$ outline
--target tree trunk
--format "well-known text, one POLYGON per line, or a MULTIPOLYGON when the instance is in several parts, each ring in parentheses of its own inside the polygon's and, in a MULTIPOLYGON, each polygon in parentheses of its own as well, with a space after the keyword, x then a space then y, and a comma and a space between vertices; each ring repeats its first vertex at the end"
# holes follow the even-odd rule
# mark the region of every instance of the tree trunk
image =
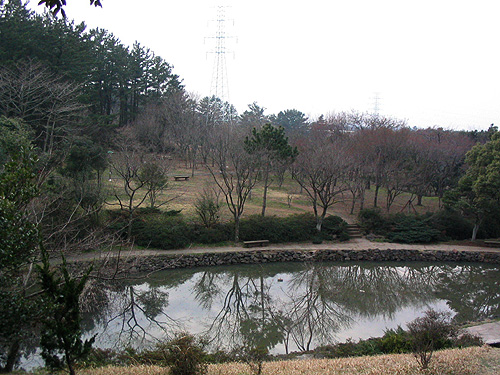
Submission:
POLYGON ((239 242, 239 231, 240 221, 240 217, 236 216, 235 215, 234 234, 234 240, 236 243, 239 242))
POLYGON ((6 360, 5 365, 5 367, 0 370, 1 373, 11 373, 13 370, 16 363, 17 358, 18 358, 20 346, 20 341, 16 339, 11 343, 6 360))
POLYGON ((360 211, 364 209, 365 194, 365 190, 364 188, 361 192, 360 199, 360 205, 359 209, 360 211))
POLYGON ((320 216, 316 214, 317 221, 316 228, 318 233, 321 232, 322 226, 324 219, 326 216, 326 209, 323 208, 322 213, 320 216))
POLYGON ((264 187, 263 200, 263 202, 261 216, 265 216, 266 207, 267 203, 267 193, 268 187, 265 183, 264 187))
POLYGON ((263 202, 261 215, 262 215, 264 218, 266 209, 267 203, 267 193, 269 185, 269 171, 266 167, 266 170, 264 174, 264 183, 263 202))
POLYGON ((66 358, 68 369, 70 375, 76 375, 76 373, 74 369, 74 366, 73 361, 69 353, 66 353, 66 358))
POLYGON ((471 240, 474 241, 476 240, 477 234, 479 227, 479 223, 475 223, 473 229, 473 231, 471 240))
POLYGON ((356 200, 356 194, 354 193, 352 193, 352 201, 350 213, 352 215, 354 211, 356 200))
POLYGON ((417 194, 417 206, 422 206, 422 201, 423 195, 419 194, 418 196, 417 194))
POLYGON ((375 190, 374 203, 374 207, 377 207, 378 199, 378 195, 380 186, 381 185, 377 184, 375 190))
POLYGON ((132 232, 133 216, 133 212, 131 211, 129 211, 128 225, 127 230, 127 240, 130 241, 132 236, 132 232))

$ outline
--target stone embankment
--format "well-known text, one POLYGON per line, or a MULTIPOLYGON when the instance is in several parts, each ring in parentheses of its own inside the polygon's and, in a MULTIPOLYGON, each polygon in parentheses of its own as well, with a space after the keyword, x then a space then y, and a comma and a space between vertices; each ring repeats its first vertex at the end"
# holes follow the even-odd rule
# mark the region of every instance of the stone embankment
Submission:
MULTIPOLYGON (((98 269, 102 269, 102 264, 106 268, 119 269, 121 273, 148 273, 168 269, 242 264, 254 264, 276 262, 308 262, 331 261, 343 262, 354 261, 385 261, 408 262, 478 262, 500 264, 500 252, 490 251, 477 251, 455 250, 451 251, 437 250, 383 249, 345 250, 327 250, 323 249, 311 250, 269 249, 271 250, 239 251, 216 253, 209 252, 190 254, 177 254, 103 259, 95 261, 98 269)), ((78 268, 83 270, 81 263, 78 268)))

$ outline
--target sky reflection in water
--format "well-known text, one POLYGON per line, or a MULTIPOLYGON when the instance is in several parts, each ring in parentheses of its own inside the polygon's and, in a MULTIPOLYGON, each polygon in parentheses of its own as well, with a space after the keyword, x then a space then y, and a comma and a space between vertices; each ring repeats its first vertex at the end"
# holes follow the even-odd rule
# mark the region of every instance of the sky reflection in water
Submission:
POLYGON ((500 270, 499 266, 482 264, 412 263, 406 267, 396 263, 284 263, 171 270, 155 274, 147 279, 93 285, 94 300, 83 320, 84 328, 89 335, 98 333, 96 346, 120 348, 131 346, 138 348, 150 346, 159 340, 168 339, 176 332, 183 331, 206 336, 213 349, 220 347, 231 348, 244 344, 265 345, 274 353, 312 349, 321 344, 383 335, 386 329, 404 325, 430 308, 450 311, 458 322, 482 320, 500 315, 500 270))

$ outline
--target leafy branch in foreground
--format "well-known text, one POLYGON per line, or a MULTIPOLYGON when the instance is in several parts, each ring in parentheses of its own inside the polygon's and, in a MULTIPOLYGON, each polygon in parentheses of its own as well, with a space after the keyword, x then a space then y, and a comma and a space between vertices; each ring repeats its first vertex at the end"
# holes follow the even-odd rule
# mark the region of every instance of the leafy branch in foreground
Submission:
POLYGON ((43 305, 46 310, 45 318, 43 324, 40 344, 42 349, 41 355, 49 368, 60 369, 66 365, 70 374, 75 375, 74 367, 77 360, 85 358, 90 352, 96 336, 84 341, 81 340, 82 332, 80 326, 80 308, 79 299, 92 269, 91 266, 80 279, 71 276, 67 268, 67 264, 64 256, 59 276, 57 270, 51 270, 47 252, 42 248, 42 266, 36 266, 39 272, 40 282, 43 292, 43 305))

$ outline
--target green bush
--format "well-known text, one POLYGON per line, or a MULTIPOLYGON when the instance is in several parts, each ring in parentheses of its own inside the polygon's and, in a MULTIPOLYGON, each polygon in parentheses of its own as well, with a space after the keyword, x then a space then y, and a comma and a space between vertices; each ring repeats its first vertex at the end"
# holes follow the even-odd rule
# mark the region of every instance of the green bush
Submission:
POLYGON ((314 352, 316 357, 327 358, 338 358, 362 356, 371 355, 384 354, 380 350, 378 343, 379 339, 375 338, 371 338, 366 340, 361 340, 358 342, 353 341, 352 339, 347 339, 346 343, 339 343, 332 345, 327 345, 318 347, 314 352))
POLYGON ((272 243, 297 242, 316 240, 332 239, 333 235, 344 238, 349 237, 346 230, 347 224, 341 218, 333 215, 325 218, 321 233, 318 234, 316 230, 316 220, 312 214, 302 214, 285 217, 268 216, 264 217, 256 215, 241 220, 240 225, 240 237, 242 241, 266 239, 272 243))
POLYGON ((411 351, 411 348, 407 332, 403 330, 399 325, 396 330, 390 329, 385 331, 384 336, 380 338, 378 344, 381 352, 387 354, 407 353, 411 351))
POLYGON ((161 214, 161 212, 159 208, 155 207, 139 207, 141 208, 137 208, 135 212, 137 217, 142 217, 150 215, 156 215, 161 214))
POLYGON ((269 360, 269 353, 268 348, 264 346, 259 345, 254 347, 252 346, 245 346, 240 349, 241 354, 240 356, 243 360, 249 367, 252 374, 257 375, 261 375, 263 372, 263 366, 265 361, 269 360))
POLYGON ((202 193, 199 194, 194 204, 195 210, 201 222, 206 228, 210 228, 220 223, 220 216, 221 204, 215 192, 211 189, 205 188, 202 193))
POLYGON ((364 209, 360 211, 358 216, 359 224, 365 233, 372 233, 380 235, 386 235, 389 229, 390 225, 389 220, 383 216, 380 209, 376 208, 371 208, 369 209, 364 209))
POLYGON ((123 365, 126 363, 126 359, 123 354, 112 349, 92 348, 89 354, 86 359, 78 362, 79 367, 103 367, 112 365, 117 366, 123 365))
POLYGON ((284 229, 282 220, 280 218, 273 216, 267 216, 253 215, 240 221, 240 239, 243 241, 266 239, 272 243, 287 242, 284 238, 284 229))
POLYGON ((441 236, 441 232, 435 228, 429 216, 427 215, 408 215, 398 214, 391 217, 392 229, 386 236, 391 242, 404 243, 426 243, 435 242, 439 240, 441 236))
MULTIPOLYGON (((500 212, 496 211, 497 210, 493 210, 487 213, 481 223, 478 233, 477 238, 500 238, 500 212)), ((472 229, 469 233, 469 237, 471 237, 472 229)))
POLYGON ((349 236, 347 230, 347 223, 343 219, 338 216, 330 215, 324 219, 322 226, 321 236, 325 239, 330 239, 335 235, 339 240, 344 241, 348 240, 349 236))
POLYGON ((297 214, 282 218, 284 230, 283 238, 287 239, 281 242, 301 242, 311 240, 318 235, 315 227, 316 221, 314 215, 306 213, 307 214, 297 214))
MULTIPOLYGON (((192 243, 203 244, 213 244, 230 241, 233 237, 234 226, 232 222, 221 224, 214 224, 210 229, 198 223, 188 223, 183 219, 182 215, 178 215, 179 211, 162 212, 157 209, 145 209, 138 212, 132 226, 132 235, 137 245, 162 249, 172 249, 183 248, 192 243)), ((242 241, 266 239, 273 243, 310 241, 314 239, 322 240, 331 239, 333 235, 342 240, 348 239, 347 225, 340 217, 332 216, 325 218, 322 232, 318 234, 315 228, 316 222, 313 214, 302 214, 283 217, 253 215, 240 221, 240 237, 242 241)), ((110 229, 123 232, 127 223, 127 217, 118 211, 109 211, 108 216, 113 220, 110 229)))
POLYGON ((437 224, 438 220, 430 215, 412 215, 400 214, 384 216, 378 208, 361 210, 359 216, 359 223, 364 232, 368 233, 372 233, 385 236, 390 242, 407 243, 425 243, 434 242, 443 239, 443 228, 437 224))
POLYGON ((190 227, 185 223, 181 217, 171 217, 160 215, 154 217, 150 217, 142 220, 138 219, 133 223, 132 230, 132 236, 134 237, 136 244, 141 246, 158 248, 163 249, 172 249, 183 248, 189 245, 190 241, 190 227))
POLYGON ((458 212, 452 210, 447 209, 439 211, 432 216, 431 221, 437 229, 441 232, 441 236, 443 240, 448 239, 460 240, 469 239, 471 236, 473 228, 473 223, 458 212))
POLYGON ((232 240, 233 236, 233 229, 232 225, 224 224, 217 224, 209 228, 198 224, 191 224, 189 227, 189 236, 192 243, 207 244, 212 244, 224 242, 232 240))

